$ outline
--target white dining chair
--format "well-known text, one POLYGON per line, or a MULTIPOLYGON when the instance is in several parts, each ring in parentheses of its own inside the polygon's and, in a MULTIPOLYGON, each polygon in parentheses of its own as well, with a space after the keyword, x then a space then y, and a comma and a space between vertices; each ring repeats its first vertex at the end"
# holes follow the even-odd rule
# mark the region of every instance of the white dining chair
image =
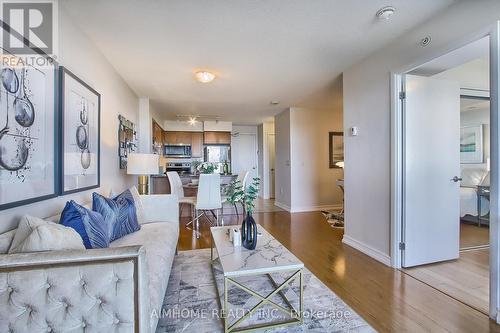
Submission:
POLYGON ((180 217, 182 214, 182 208, 184 203, 190 206, 191 212, 192 220, 186 224, 186 227, 193 223, 195 215, 194 208, 196 204, 196 197, 185 197, 183 185, 180 177, 178 173, 174 171, 166 172, 170 184, 171 194, 178 196, 180 211, 180 217))
POLYGON ((221 189, 221 183, 220 174, 201 174, 199 180, 198 190, 195 208, 195 216, 197 239, 200 236, 199 227, 200 218, 204 216, 211 225, 212 223, 206 212, 210 211, 211 212, 215 211, 215 224, 219 226, 219 213, 222 208, 221 189))

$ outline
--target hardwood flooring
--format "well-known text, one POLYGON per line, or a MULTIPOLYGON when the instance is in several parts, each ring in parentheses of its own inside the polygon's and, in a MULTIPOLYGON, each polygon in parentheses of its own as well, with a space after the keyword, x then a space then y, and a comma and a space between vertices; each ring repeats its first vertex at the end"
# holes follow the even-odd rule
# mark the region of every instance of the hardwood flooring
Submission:
POLYGON ((467 248, 477 246, 483 246, 489 244, 489 229, 487 226, 483 226, 479 227, 476 225, 465 223, 460 223, 460 249, 467 248))
POLYGON ((489 249, 462 251, 458 260, 444 262, 420 266, 403 270, 409 275, 416 278, 421 281, 482 312, 488 315, 489 293, 489 249))
MULTIPOLYGON (((273 213, 256 213, 254 216, 257 222, 264 226, 269 232, 305 263, 307 268, 311 271, 377 330, 384 332, 500 332, 500 326, 489 320, 488 316, 452 298, 403 272, 386 266, 342 243, 342 229, 331 229, 320 212, 306 213, 271 212, 273 213)), ((181 231, 178 246, 179 250, 186 250, 210 247, 209 225, 202 222, 202 236, 197 240, 192 231, 183 226, 189 218, 183 218, 181 222, 181 231)), ((226 215, 225 224, 237 224, 241 222, 236 216, 226 215)))

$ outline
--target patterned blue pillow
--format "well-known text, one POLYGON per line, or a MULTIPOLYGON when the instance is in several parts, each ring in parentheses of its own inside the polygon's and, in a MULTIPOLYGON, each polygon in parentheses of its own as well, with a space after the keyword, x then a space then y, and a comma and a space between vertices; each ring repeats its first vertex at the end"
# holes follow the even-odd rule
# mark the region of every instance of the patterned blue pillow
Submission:
POLYGON ((127 190, 114 198, 107 198, 97 193, 93 193, 93 210, 101 214, 105 220, 110 221, 112 227, 112 231, 110 237, 110 241, 113 241, 133 232, 140 230, 140 226, 138 222, 134 200, 130 190, 127 190))
POLYGON ((110 240, 109 236, 111 232, 111 225, 104 219, 102 215, 79 205, 72 200, 67 203, 61 215, 60 224, 75 229, 81 236, 84 244, 87 249, 96 248, 105 248, 109 247, 110 240))

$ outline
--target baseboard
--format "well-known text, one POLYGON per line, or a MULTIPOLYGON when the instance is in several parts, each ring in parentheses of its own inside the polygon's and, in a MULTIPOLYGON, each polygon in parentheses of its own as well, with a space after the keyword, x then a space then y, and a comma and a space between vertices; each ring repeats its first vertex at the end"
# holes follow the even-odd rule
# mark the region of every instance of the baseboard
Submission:
POLYGON ((391 267, 391 258, 387 255, 380 251, 369 246, 350 237, 344 234, 342 241, 345 244, 350 246, 363 253, 384 264, 391 267))
POLYGON ((309 206, 295 207, 291 207, 282 203, 275 201, 274 204, 278 207, 287 211, 291 213, 305 212, 324 211, 336 210, 340 210, 344 207, 340 204, 341 205, 329 205, 309 206))
POLYGON ((288 207, 290 206, 284 204, 277 201, 276 202, 275 200, 274 205, 286 211, 291 212, 291 207, 288 207))
POLYGON ((323 205, 313 206, 291 207, 291 208, 290 212, 295 213, 300 212, 304 212, 325 211, 336 210, 340 210, 344 207, 340 204, 336 204, 338 205, 323 205))

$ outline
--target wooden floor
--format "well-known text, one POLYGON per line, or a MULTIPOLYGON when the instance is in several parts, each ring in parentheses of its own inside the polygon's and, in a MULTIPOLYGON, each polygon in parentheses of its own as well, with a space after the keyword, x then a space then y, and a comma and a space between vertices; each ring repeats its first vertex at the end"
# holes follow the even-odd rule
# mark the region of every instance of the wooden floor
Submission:
MULTIPOLYGON (((358 251, 342 243, 342 229, 333 229, 326 222, 321 213, 302 213, 272 212, 272 213, 255 213, 255 220, 262 225, 276 238, 305 263, 306 267, 311 271, 377 330, 383 332, 500 332, 500 326, 489 320, 488 316, 454 299, 418 280, 402 272, 383 265, 358 251)), ((210 247, 209 224, 201 223, 202 236, 197 240, 192 231, 183 226, 189 218, 183 218, 181 222, 181 232, 178 246, 179 250, 186 250, 210 247)), ((236 224, 242 222, 235 216, 225 216, 225 224, 236 224)))
POLYGON ((485 226, 478 227, 476 224, 460 223, 460 249, 471 247, 489 245, 489 227, 485 226))
POLYGON ((473 307, 478 310, 486 314, 488 313, 489 293, 489 249, 466 251, 460 253, 460 258, 457 260, 420 266, 403 270, 408 274, 458 300, 473 307))

